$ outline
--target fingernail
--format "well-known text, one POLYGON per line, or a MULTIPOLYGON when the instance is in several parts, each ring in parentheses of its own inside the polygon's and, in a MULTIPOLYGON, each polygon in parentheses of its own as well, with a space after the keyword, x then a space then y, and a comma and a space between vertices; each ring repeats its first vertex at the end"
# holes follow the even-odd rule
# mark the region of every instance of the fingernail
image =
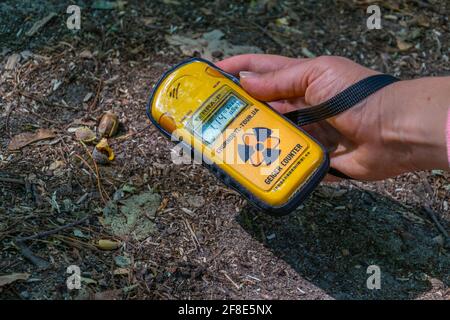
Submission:
POLYGON ((241 71, 240 73, 239 71, 239 75, 241 79, 243 78, 247 78, 256 76, 257 74, 254 72, 245 71, 241 71))

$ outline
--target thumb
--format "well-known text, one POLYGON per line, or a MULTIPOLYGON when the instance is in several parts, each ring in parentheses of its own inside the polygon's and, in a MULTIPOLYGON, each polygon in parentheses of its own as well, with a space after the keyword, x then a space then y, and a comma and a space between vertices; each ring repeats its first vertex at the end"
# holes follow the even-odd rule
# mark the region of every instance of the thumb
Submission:
POLYGON ((257 99, 265 101, 274 101, 283 99, 287 99, 304 96, 308 85, 310 76, 308 70, 309 62, 304 62, 291 67, 265 73, 259 73, 244 71, 239 72, 241 85, 248 93, 257 99))

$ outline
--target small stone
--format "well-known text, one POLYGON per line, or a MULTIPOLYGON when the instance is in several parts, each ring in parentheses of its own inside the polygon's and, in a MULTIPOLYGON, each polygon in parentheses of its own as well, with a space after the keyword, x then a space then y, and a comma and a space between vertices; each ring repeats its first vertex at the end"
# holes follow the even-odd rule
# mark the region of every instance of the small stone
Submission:
POLYGON ((131 263, 130 259, 128 257, 124 256, 116 256, 114 259, 115 262, 117 266, 123 268, 129 266, 131 263))
POLYGON ((271 234, 266 237, 268 241, 269 240, 272 240, 276 238, 276 235, 273 233, 271 234))

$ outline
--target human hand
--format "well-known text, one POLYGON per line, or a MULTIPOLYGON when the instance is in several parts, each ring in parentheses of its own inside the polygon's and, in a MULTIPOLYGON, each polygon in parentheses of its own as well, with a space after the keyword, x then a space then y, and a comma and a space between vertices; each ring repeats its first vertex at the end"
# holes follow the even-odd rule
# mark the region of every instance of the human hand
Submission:
MULTIPOLYGON (((390 85, 373 94, 356 106, 336 116, 316 124, 305 126, 304 129, 319 140, 330 152, 332 167, 353 178, 361 180, 378 180, 398 175, 405 172, 435 168, 448 169, 446 153, 445 130, 448 106, 450 106, 450 81, 446 78, 425 78, 420 80, 402 81, 390 85)), ((217 63, 218 67, 232 74, 240 76, 241 86, 254 97, 269 104, 281 113, 320 104, 362 79, 378 73, 342 57, 325 56, 311 59, 297 59, 271 55, 257 55, 252 54, 232 57, 217 63)))

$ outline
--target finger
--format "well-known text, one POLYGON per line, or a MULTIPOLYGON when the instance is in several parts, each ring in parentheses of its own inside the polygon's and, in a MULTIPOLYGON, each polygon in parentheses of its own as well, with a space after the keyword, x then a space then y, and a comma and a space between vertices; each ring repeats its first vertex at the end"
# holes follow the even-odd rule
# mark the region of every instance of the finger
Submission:
POLYGON ((264 73, 244 72, 240 72, 240 80, 241 84, 248 93, 257 99, 265 101, 274 101, 284 99, 288 99, 305 96, 306 90, 313 80, 313 64, 309 61, 299 63, 287 68, 271 71, 264 73))
POLYGON ((234 75, 238 75, 240 71, 248 71, 260 73, 264 73, 280 69, 302 62, 307 59, 302 59, 290 58, 276 55, 260 54, 245 54, 231 57, 216 63, 217 66, 225 71, 234 75))
POLYGON ((330 155, 330 166, 334 168, 340 172, 356 180, 367 181, 374 180, 374 176, 372 172, 363 166, 358 160, 358 151, 350 151, 350 152, 336 156, 330 155))

